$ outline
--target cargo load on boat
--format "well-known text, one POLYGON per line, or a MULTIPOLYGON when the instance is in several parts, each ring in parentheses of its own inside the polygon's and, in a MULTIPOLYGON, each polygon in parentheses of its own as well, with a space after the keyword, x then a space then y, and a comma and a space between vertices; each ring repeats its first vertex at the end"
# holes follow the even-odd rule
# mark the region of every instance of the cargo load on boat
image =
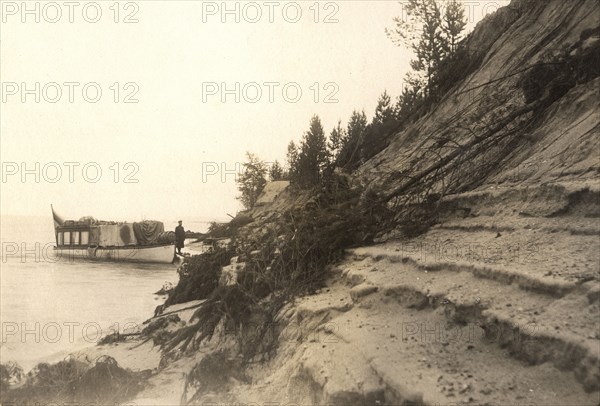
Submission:
POLYGON ((157 221, 144 221, 142 222, 134 222, 132 226, 135 236, 139 245, 151 245, 157 243, 160 236, 164 231, 164 223, 157 221))

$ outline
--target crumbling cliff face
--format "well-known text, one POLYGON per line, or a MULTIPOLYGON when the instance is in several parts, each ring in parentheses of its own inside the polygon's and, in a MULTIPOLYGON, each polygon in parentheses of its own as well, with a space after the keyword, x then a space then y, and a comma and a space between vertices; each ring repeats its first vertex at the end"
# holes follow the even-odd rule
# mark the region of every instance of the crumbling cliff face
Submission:
MULTIPOLYGON (((526 185, 595 179, 599 171, 598 150, 598 103, 600 48, 599 4, 592 1, 542 1, 516 0, 482 21, 466 41, 467 54, 471 61, 463 66, 471 73, 454 87, 428 115, 395 136, 390 146, 364 165, 360 170, 362 178, 384 194, 392 194, 405 183, 404 175, 415 174, 415 169, 425 169, 455 152, 459 158, 471 160, 457 164, 459 178, 456 189, 470 189, 492 185, 526 185), (415 156, 423 162, 415 166, 415 156)), ((453 181, 449 173, 445 175, 446 183, 453 181)))
MULTIPOLYGON (((274 328, 279 337, 275 357, 248 368, 245 378, 228 387, 228 394, 207 393, 194 398, 196 402, 228 400, 246 403, 366 405, 392 404, 597 405, 600 401, 600 181, 599 176, 600 4, 593 0, 516 1, 483 20, 465 42, 467 60, 456 84, 429 113, 393 137, 388 147, 359 168, 355 181, 385 200, 389 209, 435 198, 433 226, 413 239, 398 231, 377 236, 377 244, 347 250, 345 258, 333 267, 327 286, 288 305, 278 314, 274 328)), ((288 190, 253 213, 253 232, 265 227, 284 207, 297 203, 288 190)))

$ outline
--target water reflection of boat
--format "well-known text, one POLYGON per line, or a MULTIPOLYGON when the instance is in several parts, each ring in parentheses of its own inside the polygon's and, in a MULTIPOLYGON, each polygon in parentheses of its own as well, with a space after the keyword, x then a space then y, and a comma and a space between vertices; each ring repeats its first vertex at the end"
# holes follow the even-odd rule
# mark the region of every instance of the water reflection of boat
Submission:
POLYGON ((174 259, 174 246, 175 236, 173 232, 164 232, 164 223, 157 221, 147 221, 130 223, 126 222, 100 221, 92 217, 84 217, 76 221, 72 220, 64 220, 54 212, 52 208, 55 231, 56 246, 54 250, 57 256, 65 258, 82 258, 112 261, 172 263, 174 259))

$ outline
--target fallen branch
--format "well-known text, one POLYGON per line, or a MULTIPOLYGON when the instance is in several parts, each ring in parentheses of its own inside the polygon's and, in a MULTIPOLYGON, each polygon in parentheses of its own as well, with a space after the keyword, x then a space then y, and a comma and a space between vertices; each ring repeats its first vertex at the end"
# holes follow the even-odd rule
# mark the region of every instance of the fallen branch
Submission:
MULTIPOLYGON (((501 120, 494 126, 485 132, 482 136, 476 137, 469 142, 457 148, 434 164, 411 177, 409 181, 394 190, 384 198, 384 202, 389 202, 393 198, 406 192, 417 183, 435 171, 445 166, 464 152, 476 146, 501 130, 517 118, 538 108, 542 104, 542 100, 522 107, 501 120)), ((423 158, 419 156, 419 161, 423 158)))

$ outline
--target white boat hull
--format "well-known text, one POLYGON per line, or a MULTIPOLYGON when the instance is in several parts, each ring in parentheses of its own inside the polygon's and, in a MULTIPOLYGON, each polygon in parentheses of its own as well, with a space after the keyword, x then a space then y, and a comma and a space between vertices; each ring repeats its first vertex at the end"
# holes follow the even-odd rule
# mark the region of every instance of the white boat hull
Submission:
POLYGON ((169 245, 151 246, 146 247, 140 246, 116 247, 78 248, 80 247, 54 247, 55 256, 65 259, 73 259, 78 258, 103 261, 122 262, 166 263, 172 263, 174 258, 174 245, 170 244, 169 245))

